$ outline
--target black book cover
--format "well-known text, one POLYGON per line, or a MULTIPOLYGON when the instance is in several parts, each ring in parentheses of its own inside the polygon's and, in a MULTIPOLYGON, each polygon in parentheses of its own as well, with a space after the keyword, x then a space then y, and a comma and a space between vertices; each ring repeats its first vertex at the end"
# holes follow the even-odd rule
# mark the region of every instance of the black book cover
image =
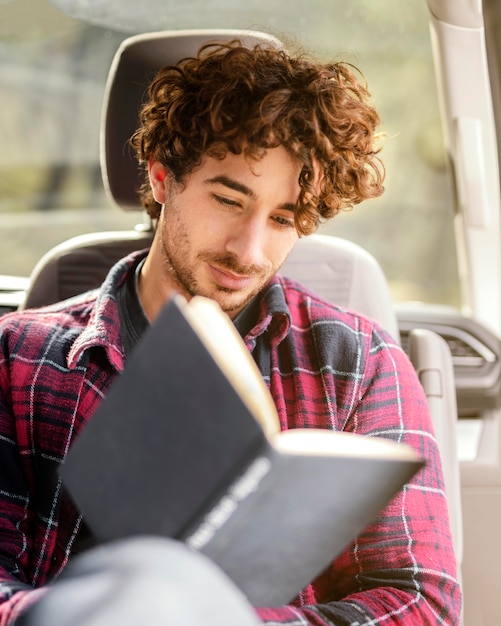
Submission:
POLYGON ((126 364, 126 376, 121 375, 73 445, 61 470, 63 481, 99 541, 137 533, 137 517, 141 516, 141 532, 161 533, 179 539, 186 528, 192 526, 199 515, 221 496, 227 486, 242 470, 265 441, 262 429, 219 369, 175 302, 170 300, 126 364))

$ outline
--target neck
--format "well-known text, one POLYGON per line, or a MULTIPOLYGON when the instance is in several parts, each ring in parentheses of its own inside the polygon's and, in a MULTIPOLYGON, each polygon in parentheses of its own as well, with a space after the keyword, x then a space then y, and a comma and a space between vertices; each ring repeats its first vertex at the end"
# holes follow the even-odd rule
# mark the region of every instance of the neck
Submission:
POLYGON ((142 266, 138 282, 138 296, 146 316, 151 324, 154 321, 164 305, 177 290, 173 284, 168 281, 159 269, 161 268, 161 259, 155 260, 158 255, 158 242, 155 236, 150 250, 142 266))

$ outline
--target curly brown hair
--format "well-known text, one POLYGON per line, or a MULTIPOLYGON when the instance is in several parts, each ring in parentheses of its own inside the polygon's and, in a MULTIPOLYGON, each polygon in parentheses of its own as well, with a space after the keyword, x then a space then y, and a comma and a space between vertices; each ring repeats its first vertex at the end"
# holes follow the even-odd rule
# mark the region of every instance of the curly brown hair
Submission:
MULTIPOLYGON (((267 149, 282 146, 302 164, 299 182, 301 188, 294 223, 299 234, 312 233, 320 222, 333 217, 340 211, 383 193, 384 167, 378 156, 377 140, 380 136, 376 130, 380 122, 378 114, 370 104, 367 88, 356 77, 357 69, 346 63, 320 63, 301 56, 293 57, 281 49, 259 45, 251 49, 234 40, 227 44, 209 44, 202 47, 196 58, 185 59, 175 66, 168 66, 158 72, 150 86, 147 100, 140 112, 140 126, 131 139, 139 161, 147 168, 148 161, 154 158, 168 168, 176 180, 180 181, 208 156, 223 159, 228 151, 254 159, 262 158, 267 149)), ((141 201, 152 218, 158 218, 161 206, 154 200, 147 178, 141 189, 141 201)))

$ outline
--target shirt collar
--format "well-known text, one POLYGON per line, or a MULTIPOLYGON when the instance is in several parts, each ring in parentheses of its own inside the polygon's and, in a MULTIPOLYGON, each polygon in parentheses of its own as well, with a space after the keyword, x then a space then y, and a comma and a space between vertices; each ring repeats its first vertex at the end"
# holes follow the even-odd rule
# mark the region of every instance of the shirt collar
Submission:
MULTIPOLYGON (((94 347, 103 347, 112 366, 119 372, 123 371, 125 363, 125 357, 122 346, 119 313, 117 301, 118 289, 125 279, 131 269, 147 254, 146 250, 130 254, 113 266, 98 292, 93 309, 90 315, 89 322, 83 332, 76 339, 69 353, 67 362, 69 369, 74 369, 85 351, 94 347)), ((269 331, 272 344, 276 345, 282 341, 288 333, 291 324, 290 313, 286 300, 282 278, 278 275, 272 279, 261 293, 256 323, 245 336, 245 340, 248 345, 252 345, 257 337, 269 331)))
POLYGON ((94 347, 103 347, 112 366, 119 372, 123 371, 125 358, 123 353, 119 315, 117 300, 118 289, 125 279, 131 269, 135 266, 139 259, 145 257, 148 251, 144 250, 139 252, 135 252, 121 260, 113 266, 98 292, 87 326, 74 343, 68 355, 68 367, 71 369, 75 368, 79 360, 85 351, 94 347))
POLYGON ((261 293, 260 300, 258 317, 255 325, 248 333, 245 338, 246 343, 252 344, 258 336, 266 332, 269 332, 272 344, 276 345, 282 341, 288 333, 291 325, 291 320, 290 311, 286 301, 283 281, 280 275, 276 275, 272 279, 261 293))

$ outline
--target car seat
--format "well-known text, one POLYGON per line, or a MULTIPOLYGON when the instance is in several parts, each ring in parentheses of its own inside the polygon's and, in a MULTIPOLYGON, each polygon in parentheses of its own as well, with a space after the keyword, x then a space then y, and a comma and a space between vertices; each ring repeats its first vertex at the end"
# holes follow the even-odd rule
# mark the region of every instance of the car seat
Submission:
MULTIPOLYGON (((127 143, 137 125, 137 113, 149 80, 160 67, 196 53, 200 45, 208 41, 225 41, 238 38, 246 45, 262 42, 276 46, 282 45, 278 40, 265 34, 252 31, 196 30, 152 33, 130 37, 121 44, 112 64, 105 93, 101 131, 101 163, 105 187, 112 201, 125 210, 140 211, 137 195, 140 179, 139 169, 127 143)), ((313 234, 298 241, 281 271, 311 288, 336 304, 354 309, 375 319, 399 342, 398 324, 386 279, 377 261, 357 244, 335 237, 313 234)), ((57 246, 46 254, 35 267, 22 308, 43 306, 98 287, 114 262, 134 250, 149 247, 153 234, 153 225, 146 221, 133 230, 90 234, 75 237, 57 246)), ((457 409, 451 356, 447 344, 439 335, 431 331, 417 329, 410 332, 409 353, 427 395, 444 467, 445 484, 458 563, 462 560, 462 521, 456 437, 457 409)))

